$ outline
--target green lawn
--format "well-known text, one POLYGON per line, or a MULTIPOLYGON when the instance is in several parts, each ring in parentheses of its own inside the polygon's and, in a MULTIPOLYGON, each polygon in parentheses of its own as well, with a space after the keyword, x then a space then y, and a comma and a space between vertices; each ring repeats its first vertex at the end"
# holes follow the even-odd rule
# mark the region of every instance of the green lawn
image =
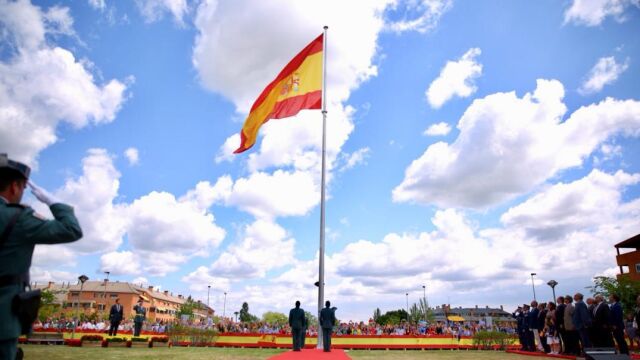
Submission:
MULTIPOLYGON (((21 345, 25 353, 25 359, 30 360, 42 359, 51 360, 95 360, 99 359, 116 360, 168 359, 177 360, 197 360, 201 359, 240 360, 266 359, 286 350, 268 349, 207 348, 184 348, 180 347, 170 348, 145 349, 127 348, 84 348, 63 346, 31 345, 21 345)), ((417 350, 366 351, 356 350, 346 352, 351 358, 359 360, 379 359, 423 360, 533 360, 537 357, 513 355, 501 352, 487 351, 464 351, 436 350, 424 351, 417 350)))

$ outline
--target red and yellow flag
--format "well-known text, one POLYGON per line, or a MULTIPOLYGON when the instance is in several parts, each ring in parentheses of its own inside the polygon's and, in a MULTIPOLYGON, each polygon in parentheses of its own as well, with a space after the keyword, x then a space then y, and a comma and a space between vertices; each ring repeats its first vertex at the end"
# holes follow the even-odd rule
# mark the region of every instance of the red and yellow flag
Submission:
POLYGON ((288 63, 280 73, 262 92, 253 105, 241 131, 241 145, 234 153, 240 153, 246 151, 255 144, 260 127, 270 119, 280 119, 296 115, 300 110, 309 109, 321 109, 322 95, 323 35, 320 35, 308 45, 288 63))

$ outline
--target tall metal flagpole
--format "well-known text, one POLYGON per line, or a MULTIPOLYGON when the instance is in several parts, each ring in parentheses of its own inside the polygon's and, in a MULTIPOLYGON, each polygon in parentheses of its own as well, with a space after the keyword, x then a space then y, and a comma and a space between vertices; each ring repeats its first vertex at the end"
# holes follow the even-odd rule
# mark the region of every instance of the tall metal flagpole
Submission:
POLYGON ((318 332, 317 349, 323 349, 323 341, 322 328, 319 322, 320 318, 320 313, 323 307, 324 299, 324 267, 325 233, 325 169, 326 147, 326 117, 327 113, 326 106, 326 71, 327 41, 327 32, 328 26, 324 26, 323 41, 323 64, 322 87, 322 115, 323 119, 322 144, 322 162, 321 185, 321 203, 320 226, 319 264, 318 300, 318 332))

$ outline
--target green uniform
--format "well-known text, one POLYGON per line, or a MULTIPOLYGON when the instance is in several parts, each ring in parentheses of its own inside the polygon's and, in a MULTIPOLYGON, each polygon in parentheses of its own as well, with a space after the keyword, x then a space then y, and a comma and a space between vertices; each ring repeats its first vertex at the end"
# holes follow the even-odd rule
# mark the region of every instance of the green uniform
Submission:
MULTIPOLYGON (((0 276, 27 274, 31 264, 33 252, 36 244, 50 244, 67 243, 75 241, 82 237, 82 231, 71 207, 65 204, 57 203, 50 206, 51 211, 55 219, 47 220, 36 214, 31 208, 7 203, 5 199, 0 196, 0 232, 3 231, 14 214, 22 209, 22 213, 17 220, 11 233, 6 241, 0 248, 0 276)), ((0 287, 0 357, 7 354, 4 350, 13 343, 14 352, 21 329, 18 319, 11 311, 11 303, 14 296, 23 290, 23 286, 18 284, 0 287)))

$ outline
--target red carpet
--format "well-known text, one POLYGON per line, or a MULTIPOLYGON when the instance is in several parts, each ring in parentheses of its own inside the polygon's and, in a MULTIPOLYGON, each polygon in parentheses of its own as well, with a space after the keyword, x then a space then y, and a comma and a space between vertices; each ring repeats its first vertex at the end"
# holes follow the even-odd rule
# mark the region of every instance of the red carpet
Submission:
POLYGON ((351 358, 346 355, 344 351, 339 349, 332 349, 331 352, 326 353, 321 350, 313 349, 304 349, 299 352, 294 352, 290 350, 286 352, 279 354, 268 359, 273 360, 314 360, 318 359, 329 360, 348 360, 351 358))
POLYGON ((577 356, 565 355, 559 355, 547 354, 540 352, 530 352, 515 350, 506 350, 507 353, 511 353, 515 354, 532 356, 539 357, 543 357, 561 359, 566 359, 575 360, 577 356))

